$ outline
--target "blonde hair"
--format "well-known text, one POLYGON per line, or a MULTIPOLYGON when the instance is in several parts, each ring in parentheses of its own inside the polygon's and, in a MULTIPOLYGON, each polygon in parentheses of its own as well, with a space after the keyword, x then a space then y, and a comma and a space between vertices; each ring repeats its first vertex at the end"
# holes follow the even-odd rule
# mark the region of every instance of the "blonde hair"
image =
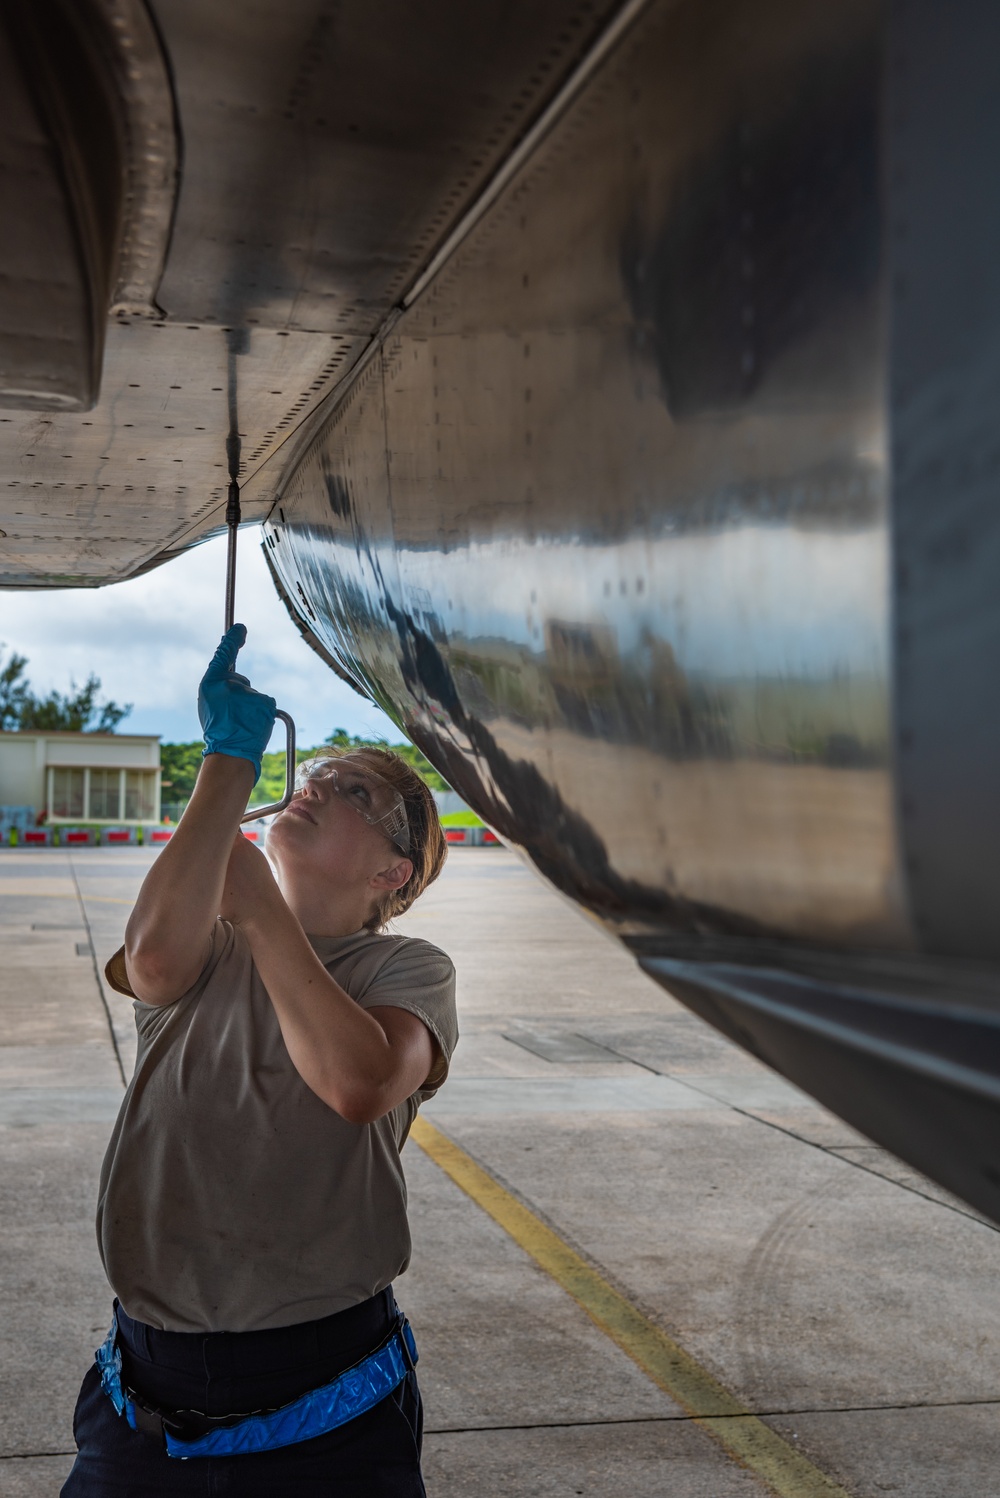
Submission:
POLYGON ((409 828, 409 857, 414 871, 403 887, 385 892, 374 912, 364 924, 366 929, 375 932, 383 930, 389 922, 409 909, 426 887, 438 877, 447 855, 447 843, 431 791, 414 769, 399 755, 383 747, 364 745, 349 750, 333 750, 331 758, 347 754, 368 759, 378 774, 403 796, 409 828))

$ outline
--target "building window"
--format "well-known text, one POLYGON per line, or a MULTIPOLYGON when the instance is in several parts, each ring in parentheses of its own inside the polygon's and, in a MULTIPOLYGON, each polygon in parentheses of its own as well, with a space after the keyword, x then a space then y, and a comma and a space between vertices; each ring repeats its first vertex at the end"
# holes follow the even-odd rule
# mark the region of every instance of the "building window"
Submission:
POLYGON ((48 815, 56 820, 81 820, 104 823, 122 821, 137 822, 154 820, 158 815, 158 771, 99 766, 73 768, 49 766, 48 771, 48 815))
POLYGON ((125 798, 125 819, 129 821, 151 821, 155 813, 155 774, 143 771, 127 770, 126 775, 125 798))
POLYGON ((114 769, 91 768, 90 773, 90 788, 88 820, 117 820, 119 816, 120 770, 114 769))
POLYGON ((56 817, 65 818, 82 818, 84 814, 84 770, 73 768, 55 768, 53 772, 52 801, 51 814, 56 817))

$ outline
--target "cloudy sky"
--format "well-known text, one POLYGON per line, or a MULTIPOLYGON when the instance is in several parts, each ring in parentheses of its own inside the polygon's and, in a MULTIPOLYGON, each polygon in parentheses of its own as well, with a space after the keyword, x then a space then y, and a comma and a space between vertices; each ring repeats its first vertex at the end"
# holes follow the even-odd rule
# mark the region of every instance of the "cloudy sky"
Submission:
MULTIPOLYGON (((26 674, 36 694, 68 690, 72 679, 81 685, 92 670, 101 680, 103 697, 135 705, 120 731, 160 734, 165 741, 189 741, 201 737, 196 708, 197 684, 223 630, 226 538, 220 537, 136 580, 104 588, 32 592, 0 590, 0 637, 4 660, 12 649, 29 658, 26 674)), ((276 595, 260 551, 258 528, 247 526, 240 533, 236 618, 248 626, 248 642, 240 657, 240 668, 256 686, 271 693, 295 719, 300 743, 309 745, 320 742, 337 727, 398 741, 401 735, 387 717, 341 682, 302 641, 276 595)))

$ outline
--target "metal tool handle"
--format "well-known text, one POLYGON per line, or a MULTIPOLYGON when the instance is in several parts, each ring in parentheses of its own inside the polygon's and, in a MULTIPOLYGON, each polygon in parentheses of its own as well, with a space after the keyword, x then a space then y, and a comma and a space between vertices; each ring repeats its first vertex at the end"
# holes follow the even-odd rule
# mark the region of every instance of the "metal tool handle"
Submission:
POLYGON ((225 600, 225 631, 233 627, 235 616, 235 594, 238 538, 238 531, 241 520, 241 507, 239 486, 235 478, 232 478, 229 487, 226 514, 226 522, 228 534, 225 600))
POLYGON ((241 819, 241 824, 246 822, 278 813, 286 808, 294 796, 296 768, 296 732, 293 718, 286 712, 278 708, 275 715, 284 722, 286 730, 286 778, 285 791, 281 800, 264 806, 248 809, 241 819))
MULTIPOLYGON (((228 531, 225 606, 225 627, 227 631, 234 625, 238 534, 241 517, 239 478, 240 466, 240 439, 236 397, 236 355, 246 351, 245 333, 229 329, 228 340, 229 371, 228 388, 230 430, 226 440, 226 451, 230 481, 225 519, 228 531)), ((286 781, 284 795, 280 801, 260 807, 248 808, 241 819, 241 824, 278 813, 286 808, 294 796, 296 768, 296 732, 293 718, 286 712, 278 708, 275 715, 284 722, 286 730, 286 781)))

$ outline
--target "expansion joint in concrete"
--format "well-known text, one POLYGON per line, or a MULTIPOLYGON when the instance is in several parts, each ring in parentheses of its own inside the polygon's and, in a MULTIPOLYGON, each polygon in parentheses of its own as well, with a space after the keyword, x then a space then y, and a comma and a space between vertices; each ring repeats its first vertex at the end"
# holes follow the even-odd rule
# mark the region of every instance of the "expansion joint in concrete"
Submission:
POLYGON ((0 1454, 0 1463, 14 1461, 23 1461, 44 1458, 75 1456, 77 1452, 77 1447, 71 1448, 25 1452, 15 1452, 0 1454))
MULTIPOLYGON (((882 1180, 889 1179, 861 1161, 850 1158, 777 1122, 729 1101, 726 1105, 731 1111, 751 1121, 767 1127, 840 1161, 844 1164, 882 1180)), ((1000 1227, 968 1209, 959 1201, 944 1201, 910 1183, 893 1180, 893 1185, 938 1207, 968 1219, 994 1232, 1000 1232, 1000 1227)), ((605 1041, 600 1043, 610 1054, 639 1068, 652 1075, 670 1077, 671 1073, 662 1070, 632 1055, 626 1055, 605 1041)), ((684 1076, 684 1085, 706 1097, 715 1096, 689 1077, 684 1076)))
MULTIPOLYGON (((682 1411, 675 1414, 579 1420, 558 1420, 440 1427, 425 1425, 424 1434, 428 1436, 499 1433, 512 1431, 580 1429, 599 1427, 673 1425, 698 1423, 699 1417, 682 1411)), ((743 1419, 779 1419, 803 1416, 907 1413, 917 1410, 986 1407, 1000 1407, 1000 1397, 993 1399, 976 1399, 945 1401, 926 1401, 848 1406, 820 1405, 747 1411, 743 1419)))
POLYGON ((107 1024, 110 1037, 123 1087, 128 1087, 128 1078, 115 1031, 111 1012, 107 1000, 99 971, 93 933, 80 887, 71 850, 68 855, 68 864, 82 918, 87 934, 95 981, 107 1024))

